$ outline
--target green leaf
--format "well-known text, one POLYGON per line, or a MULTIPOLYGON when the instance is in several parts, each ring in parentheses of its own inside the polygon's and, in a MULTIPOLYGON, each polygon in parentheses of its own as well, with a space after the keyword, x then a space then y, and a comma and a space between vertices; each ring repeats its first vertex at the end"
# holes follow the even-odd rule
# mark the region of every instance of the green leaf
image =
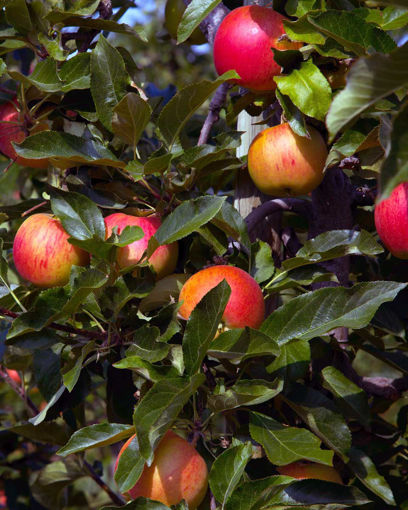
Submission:
POLYGON ((59 91, 63 89, 63 82, 57 72, 57 61, 50 57, 48 57, 37 64, 33 72, 28 77, 17 71, 10 70, 8 74, 17 81, 20 81, 28 85, 32 85, 38 89, 38 90, 50 93, 59 91))
POLYGON ((120 507, 114 506, 106 506, 100 509, 103 510, 118 510, 118 508, 121 508, 129 510, 170 510, 170 508, 163 504, 157 501, 155 501, 141 497, 140 497, 135 500, 129 502, 125 505, 120 507))
POLYGON ((137 436, 135 436, 124 451, 120 457, 115 475, 115 481, 117 482, 120 492, 123 493, 134 487, 141 475, 145 464, 145 460, 140 453, 137 436))
POLYGON ((61 91, 65 92, 75 90, 90 89, 90 53, 80 53, 71 58, 62 65, 61 69, 57 71, 57 74, 62 83, 61 91))
POLYGON ((301 510, 342 510, 346 507, 353 507, 357 505, 364 505, 370 502, 364 494, 355 487, 336 484, 320 480, 303 480, 293 482, 292 478, 281 476, 274 476, 266 478, 243 483, 233 494, 225 510, 256 510, 263 508, 282 510, 288 510, 294 508, 301 510))
POLYGON ((201 374, 197 374, 187 379, 181 378, 171 378, 155 383, 137 406, 134 415, 134 421, 136 428, 140 447, 140 451, 142 455, 150 464, 153 458, 153 453, 161 438, 171 425, 189 399, 203 382, 206 377, 201 374))
POLYGON ((223 332, 216 338, 212 342, 209 349, 209 354, 214 357, 221 359, 227 359, 232 363, 238 363, 253 357, 275 356, 279 354, 279 347, 275 341, 260 331, 247 327, 245 329, 239 328, 223 332))
POLYGON ((138 95, 134 93, 127 93, 113 109, 112 126, 113 133, 120 137, 133 148, 135 148, 142 134, 150 119, 152 111, 150 105, 138 95))
POLYGON ((259 284, 271 278, 275 271, 275 267, 271 248, 269 244, 262 241, 258 241, 252 245, 253 252, 252 255, 253 262, 251 266, 250 274, 259 284))
POLYGON ((221 387, 216 388, 213 394, 208 397, 208 408, 215 413, 219 413, 228 410, 243 406, 256 405, 267 401, 273 398, 281 392, 283 388, 283 380, 279 379, 271 382, 264 380, 250 379, 252 380, 241 380, 228 389, 221 387))
POLYGON ((66 425, 60 418, 59 420, 47 421, 35 426, 30 423, 18 423, 9 428, 5 429, 7 430, 35 442, 46 443, 60 446, 67 442, 69 436, 66 425))
POLYGON ((78 1, 72 0, 68 2, 64 2, 66 8, 64 11, 60 11, 57 9, 52 9, 46 17, 47 19, 51 19, 53 14, 58 13, 64 14, 68 16, 75 14, 79 16, 89 16, 93 14, 96 10, 99 4, 99 0, 82 0, 78 1))
POLYGON ((252 456, 252 447, 250 443, 247 443, 231 447, 220 455, 214 462, 210 471, 209 482, 211 490, 217 501, 221 504, 221 508, 223 508, 240 481, 246 465, 252 456))
POLYGON ((211 222, 226 233, 230 237, 238 241, 250 252, 251 243, 249 239, 246 222, 232 204, 226 201, 223 201, 221 208, 212 219, 211 222))
POLYGON ((41 394, 48 402, 58 390, 61 384, 61 380, 60 365, 61 365, 60 356, 58 355, 50 349, 45 349, 34 351, 33 356, 32 370, 35 382, 41 394))
POLYGON ((377 243, 373 235, 364 230, 359 231, 343 229, 345 230, 332 230, 321 234, 305 242, 302 248, 297 252, 296 257, 287 260, 283 262, 282 266, 286 271, 312 263, 319 263, 324 261, 349 255, 359 255, 374 256, 379 254, 384 251, 380 244, 377 243))
POLYGON ((408 84, 408 69, 405 64, 408 58, 408 42, 401 47, 394 50, 388 55, 375 55, 358 59, 349 70, 347 77, 347 84, 344 90, 337 94, 332 103, 327 116, 326 123, 330 136, 330 140, 333 140, 336 134, 345 127, 352 124, 366 110, 382 99, 408 84))
POLYGON ((28 137, 20 144, 13 144, 18 155, 30 159, 35 159, 54 158, 58 167, 65 168, 74 167, 76 163, 101 166, 106 165, 119 168, 125 168, 125 162, 118 160, 114 154, 107 149, 100 142, 86 139, 68 133, 52 131, 44 131, 28 137))
POLYGON ((187 40, 188 38, 198 26, 207 16, 222 0, 192 0, 190 4, 187 7, 179 24, 177 31, 177 42, 181 43, 187 40))
POLYGON ((215 81, 204 80, 198 83, 189 85, 178 92, 166 105, 161 112, 157 124, 159 129, 167 145, 172 146, 175 142, 180 132, 188 120, 195 112, 211 95, 221 84, 228 80, 239 77, 235 71, 229 71, 221 76, 215 81))
POLYGON ((186 373, 193 374, 199 371, 202 362, 215 336, 227 303, 231 293, 231 289, 227 282, 224 280, 206 294, 196 306, 187 322, 185 333, 183 339, 183 351, 186 373))
POLYGON ((296 380, 304 376, 308 369, 311 358, 311 352, 309 342, 305 340, 293 340, 281 346, 279 356, 270 364, 266 368, 267 372, 283 379, 286 381, 296 380))
POLYGON ((327 446, 344 458, 348 453, 351 446, 351 434, 345 419, 339 412, 331 400, 330 400, 322 393, 316 390, 297 384, 296 384, 290 392, 284 397, 287 404, 297 413, 313 432, 325 442, 327 446))
POLYGON ((364 452, 353 447, 348 453, 350 460, 348 466, 365 486, 389 505, 393 506, 396 504, 394 499, 393 492, 384 477, 379 474, 374 463, 364 452))
POLYGON ((189 277, 188 275, 182 274, 174 274, 163 278, 155 283, 153 290, 140 302, 139 309, 144 313, 161 307, 171 302, 172 299, 177 300, 182 287, 189 277))
POLYGON ((284 20, 283 23, 286 33, 291 40, 304 42, 310 44, 324 45, 326 40, 325 36, 318 32, 314 26, 310 22, 307 16, 305 15, 295 21, 290 21, 284 20))
POLYGON ((387 53, 396 48, 396 44, 391 37, 373 24, 365 22, 361 17, 350 11, 327 10, 321 13, 313 13, 309 14, 307 19, 318 30, 324 34, 334 39, 339 43, 347 50, 353 51, 356 55, 361 56, 367 54, 369 49, 373 49, 379 52, 387 53))
POLYGON ((79 379, 83 364, 87 356, 92 352, 96 350, 96 346, 95 342, 91 341, 86 344, 86 345, 78 347, 74 347, 71 352, 73 359, 70 359, 68 363, 64 366, 61 372, 63 376, 63 382, 68 391, 71 393, 79 379))
POLYGON ((381 193, 380 200, 387 198, 395 187, 402 182, 408 181, 408 104, 405 104, 393 121, 386 157, 383 163, 380 176, 380 185, 381 193))
POLYGON ((59 450, 58 449, 57 454, 64 457, 71 454, 76 453, 92 448, 105 446, 116 443, 125 439, 134 433, 134 427, 130 425, 113 423, 101 423, 88 426, 74 432, 67 443, 59 450))
POLYGON ((291 128, 293 132, 300 136, 306 137, 310 136, 308 132, 306 127, 305 120, 301 111, 296 107, 288 96, 282 95, 278 89, 276 91, 276 97, 291 128))
POLYGON ((363 390, 351 381, 332 365, 322 370, 322 375, 326 384, 325 384, 336 398, 336 402, 339 407, 348 411, 352 418, 356 419, 368 429, 370 425, 370 410, 367 397, 363 390))
POLYGON ((164 220, 159 228, 149 242, 149 253, 153 253, 157 246, 171 243, 185 237, 198 229, 198 228, 207 223, 219 212, 226 198, 224 197, 204 196, 198 198, 189 200, 184 202, 180 205, 168 216, 164 220))
POLYGON ((407 285, 395 282, 378 281, 374 282, 359 283, 350 288, 337 287, 325 288, 310 292, 292 299, 286 304, 277 309, 265 320, 260 329, 269 336, 275 340, 281 345, 295 338, 307 340, 326 333, 337 327, 347 327, 359 329, 366 326, 370 321, 381 304, 392 300, 407 285))
POLYGON ((282 466, 298 460, 304 459, 332 466, 333 452, 321 449, 321 442, 316 436, 306 429, 285 426, 273 419, 263 414, 251 412, 249 429, 252 438, 262 445, 268 458, 272 464, 282 466))
POLYGON ((91 55, 91 61, 90 65, 91 71, 91 93, 99 119, 106 128, 112 131, 112 124, 113 110, 126 94, 126 88, 130 80, 126 70, 124 61, 121 55, 107 40, 103 35, 101 35, 96 46, 91 55))
POLYGON ((13 26, 19 33, 25 35, 29 33, 33 29, 29 11, 25 0, 7 0, 5 8, 6 18, 9 24, 13 26))
MULTIPOLYGON (((158 341, 160 336, 160 331, 158 327, 143 326, 136 331, 133 338, 133 344, 126 350, 126 358, 123 359, 114 366, 118 366, 127 359, 136 356, 144 360, 152 363, 163 360, 168 354, 171 347, 165 343, 158 341)), ((123 366, 119 368, 124 368, 123 366)))
POLYGON ((397 30, 404 27, 408 24, 408 7, 403 8, 399 7, 395 7, 389 6, 384 9, 382 13, 382 22, 380 23, 382 30, 397 30))
POLYGON ((45 420, 48 410, 60 399, 62 395, 66 390, 65 386, 63 384, 52 397, 48 402, 45 408, 37 415, 30 419, 29 418, 29 422, 35 426, 37 426, 45 420))
POLYGON ((314 63, 310 60, 302 63, 299 69, 294 69, 288 76, 278 76, 274 78, 278 88, 281 93, 289 96, 294 105, 298 107, 303 113, 319 120, 323 120, 331 104, 332 94, 331 88, 325 77, 314 63))
POLYGON ((54 189, 51 192, 51 207, 53 212, 60 220, 65 230, 74 238, 80 240, 90 239, 94 237, 105 240, 105 223, 101 212, 94 202, 84 195, 74 192, 64 192, 60 190, 54 189))

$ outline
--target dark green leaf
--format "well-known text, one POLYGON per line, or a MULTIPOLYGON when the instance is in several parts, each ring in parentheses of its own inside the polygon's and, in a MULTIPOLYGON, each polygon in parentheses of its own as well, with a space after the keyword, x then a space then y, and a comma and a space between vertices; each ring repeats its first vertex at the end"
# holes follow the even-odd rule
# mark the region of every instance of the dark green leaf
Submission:
POLYGON ((145 460, 141 455, 139 449, 138 440, 135 435, 132 440, 122 454, 119 461, 115 475, 115 480, 119 486, 119 490, 124 493, 133 487, 141 475, 145 464, 145 460))
POLYGON ((350 414, 367 428, 369 427, 370 421, 370 410, 367 397, 363 390, 351 381, 332 365, 322 370, 322 375, 326 384, 329 389, 338 400, 338 406, 341 408, 346 408, 350 414))
POLYGON ((252 379, 250 380, 241 380, 228 389, 223 386, 215 389, 213 394, 208 397, 208 407, 215 413, 219 413, 231 409, 243 406, 256 405, 267 401, 273 398, 281 392, 283 388, 283 380, 277 378, 274 382, 270 382, 263 380, 252 379))
POLYGON ((408 58, 408 42, 401 47, 393 51, 388 55, 375 55, 358 59, 348 72, 346 88, 337 95, 333 101, 329 110, 326 121, 331 141, 339 131, 357 119, 360 115, 377 102, 408 84, 408 69, 405 63, 408 58))
POLYGON ((62 82, 61 90, 65 92, 73 90, 90 89, 90 53, 81 53, 76 55, 63 64, 60 70, 57 72, 58 76, 62 82))
POLYGON ((163 360, 168 354, 170 346, 162 342, 158 341, 160 336, 160 331, 158 327, 143 326, 135 332, 133 339, 133 344, 126 350, 126 358, 122 359, 117 366, 123 362, 128 358, 135 356, 137 356, 144 360, 152 363, 163 360))
POLYGON ((271 314, 263 323, 261 330, 281 344, 285 343, 292 339, 297 338, 306 340, 326 333, 337 327, 361 328, 367 325, 380 305, 391 300, 407 285, 395 282, 378 281, 357 284, 350 288, 339 287, 335 288, 323 288, 294 298, 271 314))
POLYGON ((313 25, 309 22, 307 15, 305 15, 295 21, 285 21, 283 22, 286 33, 292 41, 301 41, 306 43, 313 44, 323 45, 326 41, 326 37, 319 33, 313 25))
POLYGON ((129 93, 125 95, 113 109, 112 125, 112 129, 115 134, 119 136, 132 147, 135 148, 146 126, 149 122, 152 111, 150 105, 138 95, 134 93, 129 93))
POLYGON ((112 124, 113 110, 126 94, 126 88, 130 80, 125 67, 123 59, 119 52, 101 35, 96 46, 91 55, 91 91, 95 106, 99 119, 107 129, 112 130, 112 124))
POLYGON ((47 401, 51 399, 53 395, 57 392, 61 384, 60 363, 60 356, 56 354, 50 349, 46 349, 42 350, 34 351, 32 368, 35 381, 42 395, 47 401))
POLYGON ((8 23, 14 27, 19 33, 25 35, 32 30, 32 23, 30 17, 30 13, 28 9, 27 4, 25 0, 7 0, 5 8, 6 16, 8 23))
POLYGON ((76 347, 72 349, 71 353, 73 356, 64 367, 62 371, 63 378, 63 382, 68 391, 71 393, 79 379, 82 368, 83 363, 88 355, 92 352, 96 350, 96 343, 92 341, 81 347, 76 347))
POLYGON ((286 381, 296 380, 304 376, 308 369, 311 358, 311 354, 309 342, 305 340, 293 340, 281 346, 279 356, 266 368, 267 372, 283 379, 286 381))
POLYGON ((274 274, 275 270, 274 259, 273 261, 271 246, 267 243, 262 241, 258 241, 255 245, 255 242, 252 246, 255 253, 252 255, 253 261, 250 272, 251 276, 259 283, 261 283, 269 279, 274 274))
POLYGON ((288 427, 265 415, 257 413, 251 412, 249 429, 252 438, 262 445, 271 463, 280 466, 285 465, 298 460, 305 459, 327 465, 332 465, 333 453, 332 451, 321 449, 321 442, 316 436, 306 429, 302 428, 288 427))
POLYGON ((170 378, 156 383, 148 392, 137 406, 134 415, 134 421, 136 428, 140 447, 140 451, 143 457, 150 463, 152 460, 154 451, 161 438, 171 425, 189 399, 203 382, 205 378, 202 374, 197 374, 188 379, 178 378, 170 378))
POLYGON ((332 93, 330 86, 325 77, 314 63, 310 60, 302 63, 299 69, 294 69, 288 76, 278 76, 274 78, 278 88, 281 93, 289 96, 294 105, 298 107, 302 113, 323 121, 331 103, 332 93))
POLYGON ((125 168, 125 163, 117 159, 116 156, 107 149, 99 142, 90 140, 67 133, 52 131, 44 131, 28 137, 20 144, 14 144, 17 154, 28 159, 37 159, 52 158, 56 160, 58 166, 64 168, 68 168, 73 166, 77 163, 92 165, 106 165, 121 168, 125 168))
POLYGON ((212 289, 205 295, 192 312, 187 324, 183 341, 183 352, 186 370, 188 374, 193 374, 199 371, 202 362, 215 336, 227 303, 231 293, 231 289, 226 281, 224 280, 212 289))
POLYGON ((125 505, 120 507, 107 506, 102 508, 101 510, 116 510, 119 508, 130 510, 170 510, 170 508, 163 504, 157 501, 155 501, 141 497, 140 497, 135 500, 129 502, 125 505))
POLYGON ((158 126, 163 137, 168 146, 172 146, 183 127, 188 120, 195 112, 221 84, 230 79, 238 77, 235 71, 229 71, 213 82, 206 80, 193 84, 189 85, 176 94, 166 105, 163 109, 158 120, 158 126))
POLYGON ((283 110, 284 115, 290 126, 293 132, 300 136, 306 137, 310 136, 307 130, 304 117, 301 111, 296 107, 288 96, 281 94, 277 88, 276 93, 276 97, 283 110))
POLYGON ((134 427, 130 425, 113 423, 104 423, 100 424, 95 424, 81 429, 74 432, 67 443, 57 452, 57 454, 64 457, 73 453, 77 453, 92 448, 106 446, 123 440, 130 436, 134 431, 134 427))
POLYGON ((203 19, 222 1, 220 0, 192 0, 190 4, 187 7, 179 24, 177 31, 177 42, 181 43, 187 40, 188 38, 198 26, 203 19))
POLYGON ((219 456, 214 462, 211 469, 209 480, 211 490, 217 501, 221 504, 221 508, 223 508, 240 481, 246 465, 252 456, 252 447, 250 443, 247 443, 231 447, 219 456))
POLYGON ((44 422, 36 426, 35 426, 30 423, 23 423, 14 425, 6 430, 8 430, 32 441, 56 445, 61 446, 68 440, 69 434, 65 423, 60 419, 57 420, 44 422))

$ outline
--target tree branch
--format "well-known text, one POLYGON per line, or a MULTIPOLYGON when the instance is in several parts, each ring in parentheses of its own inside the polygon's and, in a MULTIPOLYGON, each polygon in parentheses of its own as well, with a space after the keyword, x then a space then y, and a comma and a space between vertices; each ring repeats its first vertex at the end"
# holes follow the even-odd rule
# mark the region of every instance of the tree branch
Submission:
POLYGON ((311 213, 311 204, 305 200, 293 198, 276 198, 263 203, 251 212, 246 218, 247 227, 249 232, 250 232, 262 221, 268 216, 275 213, 285 211, 291 211, 304 216, 309 217, 311 213))
MULTIPOLYGON (((221 3, 214 8, 209 14, 200 24, 200 28, 207 40, 211 45, 213 44, 216 32, 219 26, 223 19, 230 11, 228 8, 221 3)), ((186 6, 190 5, 191 0, 183 0, 186 6)))
POLYGON ((209 138, 210 132, 213 126, 219 119, 219 115, 220 111, 224 104, 226 100, 227 93, 231 85, 225 82, 218 88, 213 97, 210 103, 209 107, 209 111, 205 121, 202 127, 199 138, 197 144, 199 146, 205 144, 209 138))
POLYGON ((96 472, 92 466, 84 459, 84 464, 87 469, 89 474, 94 481, 108 494, 114 504, 121 506, 125 506, 126 502, 123 498, 114 492, 100 477, 96 472))
MULTIPOLYGON (((69 326, 61 325, 53 322, 47 326, 47 327, 63 332, 80 335, 88 338, 102 340, 106 340, 107 336, 107 333, 84 330, 77 328, 69 326)), ((0 306, 0 315, 5 317, 9 317, 14 319, 18 318, 21 314, 11 311, 0 306)))

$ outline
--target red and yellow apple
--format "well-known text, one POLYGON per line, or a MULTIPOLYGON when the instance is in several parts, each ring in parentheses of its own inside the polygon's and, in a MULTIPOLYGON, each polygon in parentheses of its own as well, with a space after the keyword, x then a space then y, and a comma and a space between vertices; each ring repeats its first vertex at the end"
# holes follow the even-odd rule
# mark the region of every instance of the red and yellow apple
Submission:
POLYGON ((212 289, 225 279, 231 288, 231 293, 222 318, 224 323, 227 328, 241 328, 247 326, 254 328, 258 328, 264 320, 265 310, 265 305, 261 289, 256 281, 247 273, 241 269, 233 266, 223 265, 217 265, 201 270, 189 278, 182 288, 180 293, 179 300, 182 303, 179 312, 180 316, 187 320, 199 301, 212 289))
MULTIPOLYGON (((167 431, 154 452, 154 459, 150 467, 145 466, 141 476, 135 486, 127 494, 133 499, 143 497, 158 501, 168 506, 180 503, 182 499, 186 501, 190 509, 194 510, 203 500, 207 491, 208 483, 208 473, 205 461, 192 445, 172 431, 167 431)), ((115 466, 116 471, 120 457, 131 442, 134 436, 132 436, 124 445, 120 451, 115 466)))
POLYGON ((68 281, 72 265, 83 266, 89 264, 89 254, 68 242, 69 235, 64 229, 58 219, 48 214, 38 213, 29 217, 22 223, 17 232, 14 240, 13 249, 14 264, 19 274, 25 279, 40 287, 46 288, 65 285, 68 281))
POLYGON ((311 138, 302 137, 293 132, 287 122, 264 130, 256 136, 250 146, 248 154, 248 171, 256 187, 265 194, 284 197, 307 194, 317 187, 323 179, 325 163, 327 156, 327 147, 320 133, 312 127, 308 127, 311 138))
POLYGON ((308 463, 300 461, 276 468, 280 474, 292 477, 300 480, 305 479, 316 479, 343 484, 343 482, 338 472, 333 467, 319 464, 317 463, 308 463))
POLYGON ((220 75, 230 70, 235 70, 241 78, 232 82, 253 91, 270 91, 276 88, 274 77, 281 74, 281 67, 275 62, 272 47, 279 50, 296 49, 301 47, 302 43, 289 41, 285 33, 283 22, 285 17, 270 8, 254 5, 239 7, 231 11, 222 21, 215 36, 213 52, 216 70, 220 75))
POLYGON ((0 105, 0 152, 16 162, 20 165, 30 167, 43 169, 48 167, 48 159, 28 159, 18 156, 11 142, 20 143, 30 134, 48 129, 47 123, 43 123, 33 126, 30 133, 27 128, 27 123, 24 114, 21 110, 16 98, 0 105))
MULTIPOLYGON (((128 226, 138 226, 144 231, 144 237, 124 247, 118 248, 117 253, 117 262, 120 268, 125 268, 139 263, 144 253, 147 249, 149 240, 156 232, 161 224, 161 218, 157 215, 153 215, 145 217, 139 217, 121 213, 115 213, 105 217, 106 233, 106 238, 110 237, 114 227, 117 227, 117 233, 119 234, 128 226)), ((150 257, 149 262, 156 273, 158 279, 170 274, 174 271, 177 263, 178 253, 178 245, 176 241, 175 243, 158 247, 150 257)))
POLYGON ((408 259, 408 182, 404 182, 396 186, 387 199, 383 200, 376 205, 374 213, 375 225, 379 236, 386 247, 395 257, 403 259, 408 259))
MULTIPOLYGON (((186 6, 182 0, 168 0, 166 4, 165 11, 165 26, 170 35, 173 39, 177 39, 177 33, 178 27, 184 13, 186 6)), ((192 33, 188 39, 189 43, 198 45, 206 43, 207 41, 204 35, 198 27, 192 33)))

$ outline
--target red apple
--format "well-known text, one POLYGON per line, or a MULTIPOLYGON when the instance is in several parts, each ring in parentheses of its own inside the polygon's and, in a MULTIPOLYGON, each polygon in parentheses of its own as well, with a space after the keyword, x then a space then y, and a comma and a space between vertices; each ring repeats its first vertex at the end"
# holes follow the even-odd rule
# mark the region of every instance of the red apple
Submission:
MULTIPOLYGON (((117 250, 117 260, 119 267, 124 268, 139 263, 143 255, 147 248, 149 240, 156 232, 161 224, 161 220, 159 216, 155 215, 144 217, 139 217, 121 213, 115 213, 105 217, 106 233, 107 238, 112 234, 112 230, 116 226, 119 235, 127 226, 138 226, 143 229, 144 234, 143 238, 117 250)), ((165 245, 158 247, 150 257, 149 261, 157 275, 157 280, 173 272, 177 264, 178 252, 178 245, 176 242, 169 245, 165 245)))
POLYGON ((277 196, 293 196, 307 194, 317 187, 323 179, 325 163, 327 156, 327 150, 325 142, 319 132, 312 127, 308 127, 311 138, 301 137, 293 132, 287 122, 264 130, 255 137, 249 149, 248 156, 248 171, 256 187, 265 194, 277 196))
POLYGON ((16 269, 22 277, 40 287, 46 288, 65 285, 68 281, 72 265, 84 266, 89 263, 89 254, 68 242, 69 236, 63 228, 59 220, 48 214, 39 213, 28 217, 19 228, 14 239, 13 250, 13 256, 16 269))
POLYGON ((378 203, 375 207, 374 219, 376 228, 379 236, 388 250, 396 257, 403 259, 408 259, 408 182, 404 182, 396 186, 388 198, 378 203))
POLYGON ((256 281, 247 273, 241 269, 233 266, 223 265, 218 265, 206 268, 191 276, 183 286, 180 293, 179 300, 182 304, 179 310, 179 314, 186 320, 189 318, 191 313, 198 303, 209 291, 225 279, 231 288, 231 293, 226 307, 224 312, 223 319, 226 327, 231 328, 241 328, 247 326, 254 328, 258 328, 264 320, 265 310, 265 305, 261 289, 256 281))
POLYGON ((216 70, 220 75, 229 70, 235 70, 239 75, 241 79, 232 81, 252 91, 270 91, 276 88, 274 77, 281 74, 281 67, 275 62, 272 47, 281 50, 301 48, 303 43, 288 41, 283 25, 284 17, 270 8, 252 5, 240 7, 233 10, 224 18, 219 27, 215 36, 213 53, 216 70))
MULTIPOLYGON (((158 501, 166 505, 176 505, 184 499, 191 510, 195 509, 203 500, 207 491, 208 481, 208 473, 205 461, 192 445, 172 431, 167 431, 155 451, 153 462, 150 467, 145 466, 141 476, 135 486, 129 490, 129 496, 133 499, 143 497, 158 501)), ((120 451, 115 466, 116 471, 120 457, 124 451, 128 447, 134 436, 132 436, 124 445, 120 451)))
POLYGON ((15 383, 20 384, 21 384, 21 378, 19 374, 16 370, 10 369, 6 369, 6 371, 9 376, 15 383))
MULTIPOLYGON (((16 162, 20 165, 30 167, 43 169, 48 167, 48 159, 28 159, 18 156, 11 142, 20 143, 30 134, 26 126, 26 121, 24 117, 24 113, 20 112, 20 108, 16 98, 0 105, 0 152, 16 162)), ((31 134, 49 128, 44 122, 35 127, 31 134)))
POLYGON ((306 479, 316 479, 343 484, 343 482, 338 472, 333 467, 319 464, 317 463, 308 463, 300 461, 276 468, 281 475, 290 476, 299 480, 306 479))

